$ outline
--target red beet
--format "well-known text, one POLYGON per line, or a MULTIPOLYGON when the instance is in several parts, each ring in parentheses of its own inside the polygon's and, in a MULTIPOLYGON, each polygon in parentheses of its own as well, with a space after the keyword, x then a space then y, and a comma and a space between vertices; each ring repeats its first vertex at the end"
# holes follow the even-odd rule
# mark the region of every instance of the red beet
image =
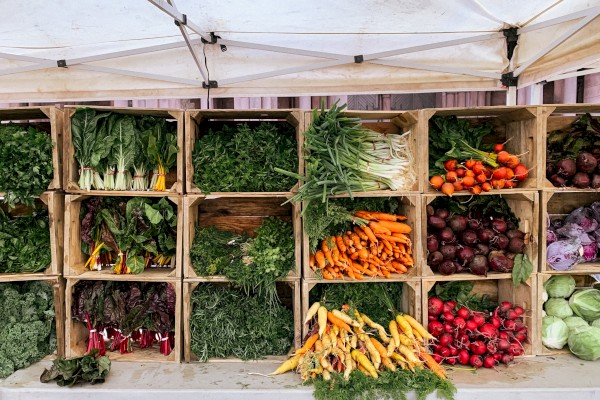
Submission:
POLYGON ((453 231, 448 227, 441 229, 438 235, 438 239, 443 243, 441 244, 453 242, 457 239, 456 238, 453 231))
POLYGON ((495 235, 494 231, 488 228, 483 228, 485 229, 480 229, 477 233, 478 239, 483 243, 488 243, 493 239, 495 235))
POLYGON ((577 171, 577 169, 575 161, 571 159, 563 159, 558 162, 555 167, 555 171, 558 176, 565 178, 569 178, 573 176, 577 171))
POLYGON ((596 189, 600 188, 600 175, 598 174, 593 174, 592 177, 590 185, 591 188, 596 189))
POLYGON ((490 270, 495 272, 506 273, 511 272, 514 264, 513 260, 510 259, 500 252, 492 251, 488 256, 489 266, 490 270))
POLYGON ((445 219, 449 217, 449 213, 450 214, 448 210, 443 208, 442 208, 435 210, 435 216, 445 220, 445 219))
POLYGON ((469 264, 469 268, 472 273, 476 275, 485 276, 487 275, 488 269, 488 261, 485 255, 475 255, 472 260, 469 264))
POLYGON ((591 154, 586 152, 581 152, 578 156, 576 160, 576 165, 577 171, 585 173, 589 173, 593 172, 596 167, 598 163, 595 157, 591 154))
POLYGON ((463 265, 467 265, 468 264, 473 260, 475 256, 474 252, 472 248, 467 246, 464 246, 457 251, 456 255, 463 265))
POLYGON ((503 250, 507 248, 509 246, 510 240, 506 235, 502 234, 499 234, 495 237, 494 242, 494 246, 499 249, 503 250))
POLYGON ((478 243, 476 246, 474 251, 476 255, 481 255, 486 256, 489 254, 490 248, 487 244, 482 243, 478 243))
POLYGON ((463 244, 471 246, 472 245, 476 244, 477 240, 478 240, 477 235, 477 234, 474 230, 468 229, 464 231, 463 231, 461 235, 461 240, 463 244))
POLYGON ((502 220, 503 219, 494 218, 492 221, 492 229, 497 232, 500 233, 505 233, 507 230, 507 226, 506 221, 502 220))
POLYGON ((557 174, 553 174, 555 175, 551 175, 549 179, 550 179, 551 183, 556 187, 563 187, 567 186, 567 182, 566 179, 561 176, 557 174))
POLYGON ((516 237, 522 239, 524 239, 525 235, 524 232, 523 232, 519 230, 513 229, 507 231, 506 234, 509 239, 512 239, 516 237))
POLYGON ((572 179, 572 185, 578 188, 586 188, 590 187, 591 182, 588 174, 584 172, 577 172, 573 178, 572 179))
POLYGON ((448 224, 451 229, 455 232, 458 233, 464 231, 467 227, 468 221, 466 217, 462 215, 454 215, 449 219, 448 224))
POLYGON ((443 311, 443 308, 444 304, 442 300, 440 298, 436 297, 429 297, 428 302, 428 311, 429 315, 439 316, 443 311))
POLYGON ((443 262, 444 258, 442 253, 440 251, 436 251, 429 254, 427 259, 427 263, 429 266, 436 267, 443 262))
POLYGON ((470 219, 468 222, 468 228, 475 231, 481 228, 481 221, 477 219, 470 219))
POLYGON ((438 267, 438 271, 443 275, 451 275, 455 273, 456 271, 456 266, 455 266, 453 261, 449 260, 444 260, 438 267))
POLYGON ((525 250, 525 244, 522 238, 514 237, 509 242, 507 250, 512 253, 522 254, 525 250))
POLYGON ((438 250, 439 248, 439 244, 438 240, 436 236, 430 233, 427 237, 427 242, 426 246, 428 251, 430 252, 434 252, 438 250))
POLYGON ((456 245, 450 244, 445 244, 440 247, 440 251, 442 254, 445 260, 454 260, 456 257, 457 251, 458 249, 456 245))
POLYGON ((469 364, 469 361, 470 355, 468 351, 463 349, 464 350, 460 350, 458 354, 458 362, 463 365, 465 365, 469 364))
POLYGON ((445 223, 444 219, 434 215, 428 217, 428 225, 433 227, 434 228, 438 229, 442 229, 446 227, 446 223, 445 223))
POLYGON ((470 365, 474 367, 474 368, 478 368, 482 367, 483 363, 482 359, 480 356, 476 355, 472 355, 469 360, 470 365))

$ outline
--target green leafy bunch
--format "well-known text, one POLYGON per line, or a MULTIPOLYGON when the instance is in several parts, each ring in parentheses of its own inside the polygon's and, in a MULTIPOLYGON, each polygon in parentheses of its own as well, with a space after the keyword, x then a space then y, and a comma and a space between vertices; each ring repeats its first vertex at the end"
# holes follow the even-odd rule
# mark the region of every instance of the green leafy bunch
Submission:
POLYGON ((588 152, 596 155, 600 155, 600 118, 596 117, 592 117, 589 112, 577 118, 570 126, 550 132, 547 141, 547 159, 551 162, 557 162, 564 158, 570 158, 574 159, 582 152, 588 152))
POLYGON ((29 214, 18 216, 13 216, 0 210, 0 273, 33 273, 42 271, 50 265, 51 261, 51 256, 50 235, 48 214, 46 210, 37 210, 29 214))
POLYGON ((471 292, 474 286, 474 281, 455 281, 457 282, 438 283, 435 285, 431 293, 442 300, 445 301, 451 300, 456 302, 458 307, 463 306, 475 311, 490 312, 496 308, 497 304, 491 300, 487 294, 479 295, 471 292))
POLYGON ((50 369, 45 369, 40 378, 41 383, 47 383, 55 380, 58 386, 73 386, 80 383, 100 384, 104 382, 111 368, 111 363, 108 356, 97 356, 98 349, 95 349, 88 354, 70 359, 60 358, 55 359, 50 369))
POLYGON ((4 202, 8 204, 10 208, 14 208, 17 203, 21 203, 32 206, 34 197, 41 195, 47 189, 54 175, 52 155, 53 143, 49 134, 33 127, 25 127, 14 124, 0 124, 0 175, 0 192, 4 192, 4 202))

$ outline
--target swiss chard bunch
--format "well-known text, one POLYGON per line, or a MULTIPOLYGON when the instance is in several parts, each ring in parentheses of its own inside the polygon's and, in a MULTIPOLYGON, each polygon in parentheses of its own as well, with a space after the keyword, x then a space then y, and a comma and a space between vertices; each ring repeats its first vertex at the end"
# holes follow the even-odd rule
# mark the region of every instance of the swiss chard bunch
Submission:
POLYGON ((60 358, 55 359, 50 369, 45 369, 40 378, 40 382, 45 383, 56 381, 58 386, 73 386, 79 383, 99 384, 104 382, 111 367, 111 362, 107 356, 98 356, 97 350, 92 353, 70 359, 60 358))
POLYGON ((0 192, 4 192, 4 201, 11 208, 15 207, 16 203, 21 203, 32 206, 34 197, 41 195, 47 189, 54 176, 52 154, 53 144, 49 134, 31 126, 27 127, 14 124, 0 124, 0 131, 0 182, 0 192))

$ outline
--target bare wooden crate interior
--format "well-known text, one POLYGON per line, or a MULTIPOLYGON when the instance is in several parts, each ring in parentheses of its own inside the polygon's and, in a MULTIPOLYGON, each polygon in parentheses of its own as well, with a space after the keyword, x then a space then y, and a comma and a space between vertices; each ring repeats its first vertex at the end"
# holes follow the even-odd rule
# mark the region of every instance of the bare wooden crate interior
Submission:
MULTIPOLYGON (((392 273, 392 278, 388 279, 384 277, 373 277, 365 276, 361 282, 386 282, 408 280, 415 278, 421 275, 420 267, 422 255, 419 243, 422 223, 421 222, 422 214, 420 196, 411 194, 403 195, 392 195, 393 192, 388 191, 379 193, 377 197, 387 197, 397 199, 399 206, 395 214, 407 216, 407 220, 403 222, 409 225, 412 229, 410 235, 412 242, 412 256, 414 260, 414 266, 409 269, 407 273, 403 274, 392 273)), ((351 278, 346 276, 345 279, 327 280, 318 273, 312 270, 309 265, 310 249, 309 239, 305 229, 303 229, 302 251, 303 263, 303 278, 310 281, 327 282, 339 281, 346 282, 352 282, 351 278)), ((356 197, 375 197, 368 192, 357 194, 356 197)), ((306 220, 303 219, 303 225, 306 220)), ((305 203, 302 207, 306 207, 305 203)))
POLYGON ((570 192, 556 191, 542 191, 542 204, 540 246, 540 272, 573 274, 576 273, 600 273, 600 262, 585 262, 575 265, 571 270, 565 271, 555 271, 547 262, 547 251, 546 232, 548 227, 547 214, 551 220, 565 218, 569 213, 577 208, 590 205, 596 201, 600 201, 600 193, 596 190, 582 192, 568 191, 570 192))
MULTIPOLYGON (((149 348, 141 349, 136 345, 133 346, 133 353, 122 354, 118 351, 112 352, 108 350, 106 354, 109 356, 111 361, 148 362, 173 362, 177 363, 181 362, 181 324, 182 290, 180 280, 165 281, 174 287, 176 294, 175 323, 173 329, 175 333, 175 345, 170 355, 166 356, 159 352, 159 344, 154 344, 149 348)), ((80 321, 74 320, 72 316, 73 296, 74 287, 82 279, 72 279, 68 278, 66 283, 65 298, 66 317, 65 330, 65 348, 67 357, 78 357, 84 355, 87 350, 89 331, 86 325, 80 321)))
MULTIPOLYGON (((100 280, 156 280, 160 281, 182 276, 182 269, 181 265, 183 245, 182 246, 184 223, 183 196, 166 196, 162 194, 158 195, 148 195, 143 197, 166 197, 173 203, 177 213, 177 234, 176 241, 177 245, 175 259, 175 268, 148 268, 142 273, 138 275, 126 274, 114 274, 111 269, 104 269, 100 271, 91 271, 83 267, 88 258, 81 249, 81 237, 80 233, 81 223, 80 214, 82 202, 94 195, 67 195, 65 201, 65 240, 66 250, 64 254, 64 277, 75 277, 100 280)), ((136 196, 123 196, 128 200, 136 196)))
MULTIPOLYGON (((304 130, 304 113, 297 110, 285 109, 279 110, 187 110, 185 114, 186 126, 186 193, 191 194, 202 194, 202 191, 193 183, 194 177, 194 167, 192 161, 193 152, 196 145, 196 141, 204 135, 211 129, 222 129, 223 125, 234 126, 241 123, 245 123, 251 126, 256 126, 263 122, 292 125, 295 128, 299 161, 298 173, 302 173, 304 169, 302 154, 302 146, 304 138, 303 134, 304 130)), ((249 193, 257 193, 266 194, 274 192, 246 192, 249 193)), ((287 192, 293 189, 289 188, 287 192)))
MULTIPOLYGON (((35 209, 46 209, 48 212, 49 230, 50 236, 51 262, 45 270, 37 273, 0 273, 0 281, 9 281, 24 275, 31 276, 37 279, 43 278, 46 276, 57 276, 63 273, 64 230, 63 226, 64 218, 64 195, 57 192, 49 192, 44 193, 35 200, 35 209)), ((9 211, 6 205, 2 204, 0 208, 6 213, 17 215, 27 214, 32 210, 28 207, 18 204, 14 210, 9 211)))
MULTIPOLYGON (((425 109, 419 111, 419 134, 424 140, 420 143, 423 150, 421 156, 423 173, 420 175, 422 182, 429 182, 429 153, 428 144, 430 119, 435 116, 447 117, 456 116, 461 119, 467 119, 473 126, 489 122, 493 127, 493 134, 483 139, 484 143, 490 144, 506 142, 505 147, 508 152, 519 155, 522 164, 531 169, 528 178, 521 182, 517 189, 502 189, 497 191, 503 194, 525 189, 536 189, 541 187, 544 168, 541 163, 540 152, 540 146, 543 126, 541 115, 542 111, 539 107, 515 106, 509 107, 484 107, 441 109, 425 109)), ((437 191, 427 184, 422 192, 429 193, 436 193, 437 191)))
MULTIPOLYGON (((544 285, 552 276, 557 276, 557 274, 547 274, 538 274, 538 291, 539 295, 537 299, 538 303, 537 309, 539 314, 536 323, 536 331, 539 332, 539 341, 536 355, 546 355, 571 354, 567 344, 561 349, 551 349, 544 346, 541 339, 542 335, 542 312, 544 309, 544 303, 542 299, 542 296, 544 285)), ((587 275, 572 273, 571 276, 575 279, 576 285, 576 290, 584 288, 592 287, 592 284, 596 282, 591 276, 587 275)))
MULTIPOLYGON (((401 309, 399 311, 413 316, 416 320, 420 320, 422 311, 421 308, 421 296, 422 292, 420 279, 414 279, 399 282, 389 281, 385 283, 398 283, 402 285, 401 309)), ((362 281, 355 281, 351 283, 347 282, 337 281, 315 282, 303 280, 302 283, 302 310, 301 317, 302 331, 303 339, 308 333, 308 326, 304 324, 307 313, 311 305, 310 298, 310 292, 314 289, 316 285, 333 284, 362 284, 362 281)), ((390 318, 393 316, 390 312, 390 318)))
MULTIPOLYGON (((172 109, 128 108, 103 107, 99 106, 66 106, 64 110, 64 163, 63 184, 64 190, 68 193, 91 193, 80 189, 78 184, 79 176, 79 166, 74 156, 74 149, 72 141, 71 123, 71 119, 78 107, 87 107, 92 108, 100 112, 113 112, 121 114, 137 116, 142 116, 146 115, 159 117, 163 117, 169 120, 175 120, 177 124, 177 143, 179 150, 177 157, 176 167, 170 170, 165 177, 167 191, 157 193, 170 194, 183 194, 184 184, 184 111, 172 109)), ((119 195, 125 192, 116 191, 94 190, 90 192, 97 192, 105 194, 119 195)), ((147 192, 137 191, 126 192, 146 195, 147 192)))
MULTIPOLYGON (((277 282, 277 292, 282 305, 289 309, 293 312, 294 324, 294 335, 293 346, 298 349, 301 345, 301 305, 300 282, 298 279, 293 281, 277 282)), ((190 327, 190 320, 193 311, 191 305, 191 297, 195 289, 199 291, 198 285, 202 283, 212 285, 227 286, 232 285, 228 282, 209 282, 194 280, 186 280, 183 284, 183 294, 184 298, 183 309, 184 351, 184 358, 186 362, 198 362, 198 357, 191 351, 191 343, 192 335, 190 327)), ((288 356, 269 356, 262 360, 253 360, 271 362, 276 361, 281 362, 285 360, 288 356)), ((230 358, 226 359, 209 359, 208 362, 236 362, 241 360, 235 358, 230 358)))
MULTIPOLYGON (((539 315, 538 308, 537 279, 537 274, 533 273, 527 281, 515 287, 511 279, 502 279, 490 278, 483 280, 475 280, 466 278, 461 281, 473 281, 474 285, 471 293, 478 295, 488 295, 490 300, 499 304, 500 302, 507 301, 513 304, 513 306, 520 306, 525 310, 524 317, 524 321, 528 329, 528 339, 524 346, 524 356, 536 355, 539 341, 541 340, 541 331, 537 329, 537 320, 539 315)), ((444 278, 423 278, 422 283, 422 322, 424 327, 428 328, 428 302, 429 294, 436 283, 446 283, 451 281, 444 278)))
MULTIPOLYGON (((270 195, 262 197, 245 196, 241 194, 234 197, 221 197, 217 195, 202 196, 198 195, 188 195, 185 199, 185 208, 187 213, 184 236, 184 278, 197 278, 198 276, 193 268, 189 253, 194 240, 196 228, 214 226, 219 229, 229 231, 237 234, 242 233, 254 236, 256 230, 267 217, 276 217, 293 224, 295 247, 295 268, 288 274, 288 279, 299 279, 301 262, 301 238, 300 207, 294 203, 283 204, 288 198, 284 195, 270 195)), ((223 280, 223 276, 214 276, 212 277, 202 277, 208 280, 223 280)))
MULTIPOLYGON (((519 220, 519 229, 524 232, 529 241, 526 247, 525 253, 533 265, 533 272, 538 271, 539 237, 539 193, 532 191, 523 191, 519 193, 512 192, 501 195, 506 200, 510 208, 519 220)), ((436 272, 432 271, 431 267, 427 265, 427 259, 428 253, 426 245, 427 241, 427 226, 426 207, 436 198, 446 196, 438 193, 434 195, 421 195, 423 213, 420 242, 418 242, 422 255, 422 276, 438 276, 444 279, 451 280, 469 280, 486 279, 486 277, 474 275, 468 271, 448 276, 444 276, 436 272)), ((511 274, 506 274, 490 272, 487 277, 498 278, 509 278, 511 274)), ((468 193, 457 194, 458 198, 465 198, 465 200, 472 195, 468 193)), ((499 192, 488 192, 485 196, 492 195, 500 195, 499 192)))
MULTIPOLYGON (((542 139, 540 155, 540 162, 543 167, 544 172, 547 160, 548 162, 547 146, 548 134, 555 130, 568 128, 572 123, 585 113, 589 113, 597 116, 600 112, 600 105, 596 104, 577 104, 575 105, 548 105, 542 108, 544 129, 542 131, 543 135, 542 139)), ((557 188, 544 175, 542 180, 543 184, 541 187, 559 190, 581 190, 573 187, 557 188)))
POLYGON ((39 107, 28 107, 0 108, 0 122, 11 122, 25 127, 32 126, 40 130, 49 133, 53 143, 52 160, 54 176, 49 185, 47 190, 52 190, 61 189, 62 181, 62 163, 63 121, 63 112, 59 109, 53 106, 43 106, 39 107))

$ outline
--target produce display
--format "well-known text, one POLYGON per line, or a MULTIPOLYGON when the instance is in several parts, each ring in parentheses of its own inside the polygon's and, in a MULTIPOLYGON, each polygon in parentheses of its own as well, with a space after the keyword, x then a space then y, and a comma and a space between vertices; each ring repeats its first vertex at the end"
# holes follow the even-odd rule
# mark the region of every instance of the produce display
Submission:
POLYGON ((56 329, 54 309, 54 297, 52 287, 45 282, 38 281, 30 282, 0 283, 0 333, 0 379, 8 377, 15 371, 26 367, 39 361, 46 356, 54 352, 56 348, 56 329))
POLYGON ((585 288, 576 290, 576 281, 571 275, 556 275, 549 278, 544 284, 544 289, 542 296, 544 303, 542 317, 542 343, 549 349, 561 349, 567 344, 571 353, 582 359, 592 361, 600 358, 600 290, 592 288, 585 288))
POLYGON ((546 176, 555 187, 562 187, 589 188, 596 189, 600 188, 600 122, 598 118, 593 117, 589 114, 585 114, 577 118, 569 127, 549 132, 547 139, 547 149, 546 176))
POLYGON ((151 348, 156 340, 159 353, 168 356, 173 349, 175 338, 175 321, 176 295, 174 286, 170 283, 110 281, 80 281, 74 286, 71 311, 72 319, 85 325, 89 331, 87 353, 97 350, 100 356, 105 355, 107 350, 118 351, 122 354, 134 352, 133 343, 140 349, 151 348))
POLYGON ((192 245, 190 249, 190 257, 194 271, 199 276, 223 275, 242 288, 246 293, 255 292, 275 301, 277 296, 275 282, 279 279, 286 277, 295 266, 295 245, 293 228, 292 224, 275 217, 269 217, 264 219, 260 227, 256 230, 254 238, 218 229, 213 226, 205 227, 197 227, 192 245))
POLYGON ((78 185, 81 190, 111 190, 124 191, 129 190, 144 191, 148 190, 159 191, 166 191, 166 176, 176 164, 178 151, 176 126, 162 117, 125 115, 107 111, 100 111, 89 108, 79 108, 71 118, 71 135, 75 158, 79 166, 79 178, 78 185))
POLYGON ((55 359, 50 369, 45 369, 40 378, 41 383, 47 383, 55 380, 58 386, 72 386, 84 382, 92 384, 99 384, 104 382, 111 368, 111 363, 108 356, 99 356, 97 349, 90 353, 82 356, 69 359, 60 358, 55 359))
POLYGON ((129 199, 116 197, 93 197, 82 201, 80 216, 81 225, 80 230, 82 251, 90 257, 83 267, 94 271, 109 267, 117 274, 140 274, 147 268, 163 267, 170 268, 175 266, 177 223, 177 215, 172 203, 165 197, 159 199, 153 198, 134 197, 129 199))
POLYGON ((3 201, 12 209, 18 202, 31 206, 33 205, 33 199, 46 191, 54 176, 52 153, 54 144, 49 133, 42 131, 35 127, 12 124, 0 124, 0 175, 0 192, 4 193, 3 201))
POLYGON ((293 345, 294 333, 293 312, 278 302, 274 304, 269 304, 264 296, 253 294, 248 294, 236 288, 206 283, 201 283, 191 294, 190 336, 191 350, 200 361, 206 361, 210 358, 228 358, 232 357, 244 360, 259 359, 272 355, 285 355, 293 345))
POLYGON ((484 196, 462 202, 445 197, 439 197, 427 206, 427 265, 435 272, 445 275, 467 272, 477 275, 487 276, 488 272, 512 273, 515 286, 528 279, 534 269, 525 252, 528 241, 527 234, 519 229, 519 222, 510 209, 505 199, 499 196, 484 196))
POLYGON ((595 262, 598 258, 598 244, 600 240, 600 202, 595 202, 587 206, 579 207, 570 212, 566 217, 556 218, 551 219, 547 216, 548 221, 546 234, 547 256, 547 261, 552 269, 562 271, 570 270, 580 263, 589 262, 595 262))
POLYGON ((496 189, 508 189, 517 187, 518 183, 528 178, 529 172, 526 166, 522 164, 518 155, 511 154, 504 149, 504 143, 497 143, 493 145, 485 145, 482 140, 486 136, 494 133, 491 125, 487 123, 472 127, 469 122, 454 116, 444 117, 435 117, 431 118, 429 134, 429 173, 431 186, 449 196, 456 191, 466 190, 476 195, 496 189))
POLYGON ((35 210, 25 215, 13 215, 6 213, 0 209, 0 273, 33 273, 45 270, 51 264, 51 252, 50 235, 48 214, 46 210, 35 210))
POLYGON ((219 130, 210 129, 208 133, 200 137, 196 142, 192 157, 192 162, 194 169, 193 182, 203 193, 218 192, 288 192, 298 181, 291 177, 274 173, 274 167, 278 167, 288 171, 298 171, 298 159, 297 142, 294 128, 288 124, 279 124, 264 122, 256 126, 251 126, 245 123, 234 126, 225 125, 219 130))

